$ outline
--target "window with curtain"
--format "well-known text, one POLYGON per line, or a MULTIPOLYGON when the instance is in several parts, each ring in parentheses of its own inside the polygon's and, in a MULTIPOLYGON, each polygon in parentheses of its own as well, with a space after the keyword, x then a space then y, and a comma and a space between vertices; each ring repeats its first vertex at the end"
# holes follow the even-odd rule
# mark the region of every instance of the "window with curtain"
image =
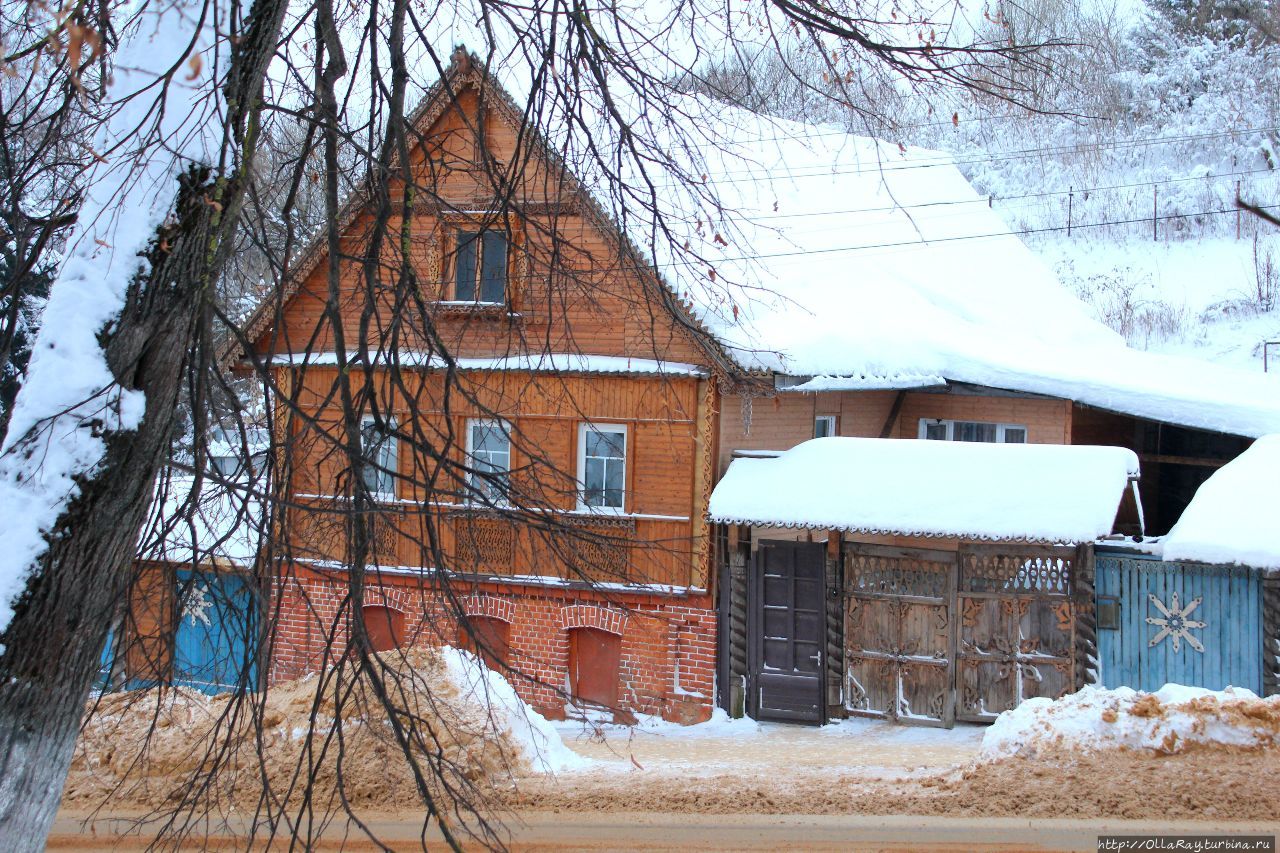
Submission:
POLYGON ((976 422, 926 418, 920 420, 918 437, 922 439, 994 443, 1026 443, 1027 433, 1025 425, 976 422))

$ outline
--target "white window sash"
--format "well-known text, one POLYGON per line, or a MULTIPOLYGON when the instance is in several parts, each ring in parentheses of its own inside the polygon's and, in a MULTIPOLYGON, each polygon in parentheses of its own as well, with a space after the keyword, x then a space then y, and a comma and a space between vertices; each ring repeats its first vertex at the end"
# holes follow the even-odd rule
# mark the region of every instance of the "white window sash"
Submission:
MULTIPOLYGON (((628 498, 626 482, 628 447, 628 430, 626 424, 584 422, 579 425, 577 456, 578 481, 577 486, 577 510, 603 514, 624 514, 628 498), (585 502, 588 458, 586 451, 587 435, 592 432, 604 435, 609 434, 620 435, 622 439, 622 458, 618 460, 622 470, 621 505, 616 507, 590 505, 585 502)), ((616 457, 589 457, 593 459, 616 459, 616 457)), ((606 463, 605 475, 609 469, 606 463)), ((607 476, 601 483, 607 482, 607 476)))
MULTIPOLYGON (((511 456, 510 424, 505 421, 490 419, 468 419, 466 427, 466 451, 470 466, 482 462, 492 465, 494 457, 505 456, 505 465, 498 470, 507 475, 508 489, 510 484, 511 456), (506 439, 506 452, 479 450, 475 448, 475 432, 476 428, 486 428, 496 431, 506 439)), ((472 470, 468 472, 468 489, 465 497, 466 503, 481 503, 476 492, 490 488, 490 484, 478 476, 477 472, 472 470)), ((490 496, 490 503, 504 505, 508 503, 507 496, 490 496)))
POLYGON ((977 424, 981 426, 994 426, 996 431, 996 443, 1008 443, 1006 439, 1008 430, 1022 430, 1024 441, 1019 443, 1028 443, 1029 433, 1025 424, 966 421, 960 421, 951 419, 919 418, 917 438, 924 440, 928 438, 928 430, 930 426, 943 426, 945 430, 945 441, 955 441, 956 427, 961 424, 977 424))
MULTIPOLYGON (((378 445, 376 454, 369 457, 369 461, 376 467, 364 469, 366 476, 375 478, 377 488, 368 490, 373 497, 383 500, 395 500, 398 486, 398 440, 395 434, 396 424, 395 419, 387 419, 386 424, 387 432, 381 434, 383 439, 378 445), (391 486, 389 490, 382 489, 387 485, 391 486)), ((362 443, 366 432, 366 427, 377 424, 377 419, 366 415, 361 422, 362 443)), ((370 448, 366 442, 365 452, 369 454, 370 448)))

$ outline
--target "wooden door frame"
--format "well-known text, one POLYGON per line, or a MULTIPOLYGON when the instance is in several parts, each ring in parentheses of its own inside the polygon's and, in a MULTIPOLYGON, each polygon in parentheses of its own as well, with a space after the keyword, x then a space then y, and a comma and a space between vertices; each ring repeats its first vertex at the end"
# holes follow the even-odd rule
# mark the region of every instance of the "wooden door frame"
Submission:
POLYGON ((748 659, 746 709, 751 719, 760 719, 758 675, 763 666, 763 629, 761 614, 763 595, 763 568, 760 564, 760 553, 766 547, 785 547, 797 550, 813 549, 817 551, 822 569, 820 575, 823 622, 823 634, 819 641, 821 658, 816 676, 818 683, 818 717, 816 721, 777 719, 769 719, 770 722, 789 722, 797 724, 824 725, 829 721, 827 702, 827 625, 825 617, 828 597, 826 564, 826 544, 794 540, 761 540, 752 543, 747 574, 748 607, 747 612, 748 659))

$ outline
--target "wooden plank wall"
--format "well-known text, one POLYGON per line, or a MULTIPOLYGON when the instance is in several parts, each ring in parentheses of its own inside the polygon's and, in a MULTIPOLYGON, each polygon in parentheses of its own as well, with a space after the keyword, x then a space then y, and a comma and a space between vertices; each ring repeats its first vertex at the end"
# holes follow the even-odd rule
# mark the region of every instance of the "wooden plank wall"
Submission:
MULTIPOLYGON (((382 381, 375 392, 413 440, 402 443, 397 462, 403 479, 397 489, 395 515, 383 522, 396 530, 380 541, 379 564, 423 567, 444 560, 452 570, 680 585, 706 585, 704 565, 694 571, 695 526, 702 537, 705 489, 699 487, 698 468, 714 448, 698 440, 699 397, 710 383, 694 378, 630 377, 552 377, 522 373, 469 373, 462 376, 463 393, 454 390, 445 402, 441 373, 402 372, 399 393, 382 381), (469 417, 501 417, 511 425, 513 485, 528 506, 558 510, 542 524, 514 525, 509 515, 467 506, 460 472, 431 458, 440 451, 450 463, 465 465, 465 428, 469 417), (585 422, 626 424, 628 431, 625 513, 617 516, 576 513, 576 484, 579 425, 585 422), (439 553, 427 553, 434 536, 439 553)), ((300 405, 315 416, 315 424, 296 435, 290 454, 295 470, 291 492, 311 508, 288 525, 295 533, 292 545, 301 556, 341 560, 345 531, 341 504, 333 499, 347 492, 346 462, 335 446, 339 431, 335 407, 323 405, 337 372, 331 368, 310 368, 301 377, 300 405)))

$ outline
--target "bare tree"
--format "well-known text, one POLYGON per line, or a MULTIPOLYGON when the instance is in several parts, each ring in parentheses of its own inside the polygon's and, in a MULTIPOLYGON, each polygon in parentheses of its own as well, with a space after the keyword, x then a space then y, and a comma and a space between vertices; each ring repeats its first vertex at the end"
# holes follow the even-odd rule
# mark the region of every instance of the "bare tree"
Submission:
MULTIPOLYGON (((530 391, 461 368, 458 333, 441 322, 440 296, 466 251, 456 243, 433 255, 419 222, 464 216, 476 234, 500 233, 511 245, 538 310, 557 318, 581 304, 619 304, 649 330, 669 327, 726 381, 736 381, 734 363, 665 284, 658 263, 709 266, 670 211, 674 194, 732 226, 732 211, 720 209, 703 154, 722 142, 678 90, 708 40, 756 41, 762 51, 796 39, 818 49, 830 79, 847 79, 853 61, 914 85, 973 88, 1019 98, 1014 65, 1036 61, 1033 46, 959 42, 931 15, 880 17, 879 6, 775 0, 745 26, 724 8, 681 2, 647 16, 559 0, 528 6, 498 0, 425 8, 400 0, 345 6, 320 0, 288 19, 282 0, 208 1, 134 9, 104 3, 49 17, 7 49, 10 66, 40 57, 57 65, 47 85, 71 105, 89 98, 106 146, 85 160, 87 193, 4 452, 0 502, 27 500, 36 508, 3 572, 12 606, 0 667, 0 837, 11 849, 38 849, 51 823, 103 642, 133 581, 140 531, 172 481, 164 469, 186 469, 180 519, 150 517, 159 539, 183 527, 195 542, 184 559, 199 570, 224 542, 194 520, 205 488, 223 489, 238 503, 231 513, 263 534, 255 558, 239 570, 256 597, 258 617, 244 621, 246 651, 238 691, 161 828, 174 844, 202 831, 219 775, 248 759, 262 785, 247 831, 260 838, 288 832, 303 847, 337 814, 367 830, 343 788, 344 706, 379 715, 435 829, 454 847, 468 833, 486 845, 502 841, 481 810, 482 793, 443 756, 440 731, 423 709, 431 688, 373 642, 363 614, 393 559, 434 570, 417 585, 427 634, 451 642, 446 625, 460 620, 482 652, 497 652, 471 629, 458 600, 481 560, 465 540, 444 537, 444 507, 463 505, 490 517, 581 585, 632 580, 686 542, 639 542, 547 512, 577 491, 576 479, 525 425, 499 426, 526 464, 500 472, 471 450, 456 424, 462 412, 499 425, 530 391), (325 643, 309 729, 291 781, 282 791, 267 782, 265 700, 248 674, 279 651, 282 601, 302 563, 326 569, 334 600, 308 602, 325 643), (50 395, 46 347, 58 347, 75 293, 95 252, 97 262, 129 270, 113 310, 84 306, 105 372, 74 399, 50 395), (276 437, 264 475, 233 478, 208 472, 209 433, 216 425, 248 454, 248 427, 265 427, 276 437), (189 38, 145 84, 122 89, 108 81, 141 60, 156 29, 189 38), (413 108, 419 100, 456 113, 462 137, 480 142, 465 157, 427 132, 430 118, 413 108), (158 186, 171 209, 142 233, 128 206, 158 186), (583 220, 615 237, 592 249, 573 239, 583 220), (497 147, 479 119, 493 109, 511 130, 497 147), (300 321, 285 312, 300 287, 312 296, 313 313, 300 321), (452 53, 451 41, 466 33, 478 54, 452 53), (257 415, 243 403, 247 383, 266 405, 257 415), (480 212, 459 201, 458 181, 466 181, 480 212), (404 449, 404 463, 388 464, 389 441, 404 449), (482 109, 463 109, 463 81, 482 109), (335 787, 316 784, 332 765, 335 787), (82 48, 100 43, 88 68, 82 48), (255 158, 266 138, 269 167, 255 158), (387 501, 386 484, 408 500, 387 501), (319 481, 329 493, 303 497, 319 481), (495 84, 505 74, 515 98, 495 84)), ((527 364, 583 352, 580 342, 499 318, 486 320, 493 358, 527 364)), ((673 337, 652 331, 639 338, 664 362, 673 337)), ((542 678, 509 660, 494 661, 513 680, 542 678)), ((582 407, 572 390, 559 389, 565 412, 582 407)))

